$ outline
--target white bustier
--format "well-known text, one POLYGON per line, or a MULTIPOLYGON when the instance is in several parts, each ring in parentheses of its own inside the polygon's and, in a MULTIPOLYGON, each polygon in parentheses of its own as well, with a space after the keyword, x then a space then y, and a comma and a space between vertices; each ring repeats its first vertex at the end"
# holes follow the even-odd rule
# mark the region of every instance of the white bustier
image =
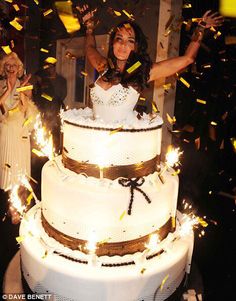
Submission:
POLYGON ((93 105, 94 118, 101 119, 106 122, 113 121, 121 121, 127 119, 132 113, 133 115, 133 110, 137 102, 139 97, 139 93, 135 89, 130 86, 126 88, 120 84, 114 85, 108 89, 105 90, 95 82, 94 88, 91 88, 90 94, 93 105))

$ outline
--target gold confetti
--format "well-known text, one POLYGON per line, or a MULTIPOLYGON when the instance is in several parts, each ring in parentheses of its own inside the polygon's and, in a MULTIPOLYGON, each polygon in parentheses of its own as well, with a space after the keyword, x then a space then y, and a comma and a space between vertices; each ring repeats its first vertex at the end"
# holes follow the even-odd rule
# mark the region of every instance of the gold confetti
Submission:
POLYGON ((236 138, 235 137, 231 137, 233 138, 230 138, 231 143, 234 149, 234 152, 236 152, 236 138))
POLYGON ((152 101, 152 109, 155 113, 159 112, 158 108, 155 102, 152 101))
POLYGON ((13 27, 19 31, 21 31, 23 27, 22 28, 21 24, 18 23, 16 19, 15 17, 15 19, 9 22, 9 24, 13 26, 13 27))
POLYGON ((142 275, 146 270, 146 268, 142 268, 140 272, 142 275))
POLYGON ((217 126, 217 123, 215 121, 211 121, 210 124, 214 126, 217 126))
POLYGON ((45 157, 45 154, 38 150, 34 148, 32 149, 32 153, 36 154, 38 157, 45 157))
POLYGON ((51 9, 49 9, 43 13, 44 17, 52 13, 54 11, 51 9))
POLYGON ((23 124, 23 127, 27 126, 29 124, 33 121, 33 117, 31 116, 25 120, 23 124))
POLYGON ((191 8, 193 6, 189 3, 187 3, 183 5, 183 8, 191 8))
POLYGON ((211 64, 206 64, 202 66, 204 67, 202 68, 211 68, 211 64))
POLYGON ((25 238, 24 236, 19 236, 15 238, 17 239, 16 240, 19 245, 25 238))
POLYGON ((42 48, 41 47, 40 51, 46 53, 50 52, 49 51, 49 50, 42 48))
POLYGON ((165 90, 169 90, 170 89, 172 84, 170 83, 166 83, 168 84, 164 84, 163 87, 165 90))
POLYGON ((42 257, 42 259, 45 259, 47 257, 48 253, 48 251, 46 250, 42 257))
POLYGON ((123 126, 120 127, 115 129, 111 131, 110 132, 109 134, 111 135, 116 133, 122 130, 123 128, 123 126))
POLYGON ((203 20, 201 19, 203 18, 192 18, 192 20, 191 18, 192 22, 196 23, 197 21, 197 23, 203 20))
POLYGON ((14 1, 12 0, 5 0, 5 2, 12 3, 14 1))
POLYGON ((51 96, 46 94, 47 93, 42 93, 41 96, 42 97, 49 101, 52 101, 53 100, 53 96, 52 98, 51 96))
POLYGON ((124 217, 126 215, 126 211, 123 211, 123 212, 120 217, 119 220, 121 221, 124 217))
POLYGON ((199 223, 202 227, 207 227, 208 225, 208 224, 203 218, 197 217, 197 219, 199 223))
POLYGON ((49 64, 55 64, 57 61, 57 59, 53 57, 49 57, 45 59, 45 62, 49 64))
POLYGON ((139 100, 144 101, 147 99, 144 97, 140 97, 139 100))
POLYGON ((220 35, 221 37, 221 32, 220 31, 216 31, 218 32, 214 35, 214 39, 217 39, 220 35))
POLYGON ((114 14, 117 16, 121 16, 121 13, 119 11, 113 10, 114 14))
POLYGON ((168 113, 166 113, 167 119, 168 122, 172 125, 176 123, 176 119, 174 115, 172 119, 168 113))
POLYGON ((25 86, 19 87, 15 90, 18 92, 21 92, 31 90, 33 89, 33 85, 29 85, 25 86))
POLYGON ((128 13, 126 10, 122 10, 122 11, 128 18, 133 19, 133 15, 128 13))
POLYGON ((188 89, 190 86, 190 84, 182 77, 180 77, 179 79, 188 89))
POLYGON ((27 206, 30 205, 33 198, 33 196, 32 191, 27 198, 26 202, 27 206))
POLYGON ((196 98, 196 102, 199 103, 204 104, 205 106, 206 102, 205 100, 197 99, 196 98))
POLYGON ((20 9, 18 5, 17 4, 13 4, 13 6, 15 10, 15 11, 19 11, 20 9))
POLYGON ((7 55, 11 53, 12 51, 10 47, 11 46, 1 46, 1 47, 3 50, 7 55))
POLYGON ((163 288, 165 283, 169 277, 169 275, 168 273, 162 281, 161 285, 160 286, 160 287, 161 292, 163 288))
POLYGON ((175 229, 176 225, 176 218, 175 217, 171 217, 172 228, 175 229))
POLYGON ((39 1, 38 0, 34 0, 34 2, 38 5, 39 5, 39 1))
POLYGON ((89 75, 88 74, 87 72, 83 71, 81 71, 81 74, 85 76, 89 75))
POLYGON ((138 61, 126 70, 128 73, 131 73, 141 66, 141 62, 139 61, 138 61))
POLYGON ((173 173, 170 175, 175 176, 179 174, 180 174, 180 169, 178 169, 173 173))
POLYGON ((224 0, 220 1, 220 13, 224 16, 232 17, 236 17, 236 11, 235 0, 225 0, 223 1, 224 0))
POLYGON ((65 27, 66 30, 69 34, 77 31, 80 30, 81 26, 77 17, 74 16, 72 8, 72 1, 56 1, 55 4, 59 17, 65 27))

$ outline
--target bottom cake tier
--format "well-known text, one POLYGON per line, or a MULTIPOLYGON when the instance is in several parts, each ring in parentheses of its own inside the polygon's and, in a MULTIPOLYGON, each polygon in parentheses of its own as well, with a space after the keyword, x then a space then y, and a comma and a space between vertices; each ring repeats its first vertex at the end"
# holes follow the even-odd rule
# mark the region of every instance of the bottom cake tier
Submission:
POLYGON ((192 229, 186 234, 182 233, 184 221, 183 215, 178 211, 177 216, 176 231, 168 235, 166 239, 162 241, 153 248, 148 247, 144 252, 130 255, 108 257, 108 256, 97 257, 94 252, 88 255, 76 250, 71 250, 47 235, 42 226, 41 219, 41 204, 39 203, 32 208, 25 216, 20 227, 20 235, 22 239, 21 248, 21 265, 23 276, 32 292, 40 294, 53 294, 54 300, 101 301, 160 301, 165 300, 174 293, 182 281, 186 273, 190 271, 194 237, 192 229))

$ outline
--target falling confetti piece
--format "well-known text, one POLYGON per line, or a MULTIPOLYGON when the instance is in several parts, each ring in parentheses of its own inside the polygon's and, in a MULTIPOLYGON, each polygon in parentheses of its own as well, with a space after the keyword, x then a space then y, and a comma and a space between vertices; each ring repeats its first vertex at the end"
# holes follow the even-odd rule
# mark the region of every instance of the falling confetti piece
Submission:
POLYGON ((168 84, 164 84, 163 87, 165 90, 169 90, 171 88, 172 84, 170 83, 166 83, 168 84))
POLYGON ((221 32, 219 31, 214 35, 214 39, 217 39, 220 35, 221 37, 221 32))
POLYGON ((122 130, 123 128, 123 126, 120 127, 115 129, 111 131, 110 132, 109 134, 111 135, 116 133, 122 130))
POLYGON ((54 98, 50 96, 45 93, 42 93, 41 96, 42 97, 49 101, 52 101, 53 99, 54 98))
POLYGON ((191 8, 193 6, 189 3, 187 3, 183 5, 183 8, 191 8))
POLYGON ((190 84, 182 77, 180 77, 179 79, 188 89, 190 86, 190 84))
POLYGON ((19 31, 21 31, 23 28, 23 26, 17 22, 16 17, 15 19, 9 22, 9 24, 13 26, 13 27, 19 31))
POLYGON ((17 92, 21 92, 31 90, 33 89, 33 85, 28 85, 26 86, 20 87, 16 89, 17 92))
POLYGON ((66 30, 69 34, 77 31, 80 30, 81 26, 77 17, 74 16, 72 8, 72 1, 56 1, 55 4, 59 17, 65 27, 66 30))
POLYGON ((46 250, 42 257, 42 259, 45 259, 47 257, 48 253, 48 251, 46 250))
POLYGON ((34 0, 34 2, 38 5, 39 5, 39 1, 38 0, 34 0))
POLYGON ((215 121, 211 121, 210 124, 214 126, 217 126, 217 123, 215 121))
POLYGON ((13 4, 13 6, 15 10, 15 11, 19 11, 20 9, 18 5, 17 4, 13 4))
POLYGON ((85 76, 89 75, 88 74, 87 72, 83 71, 81 71, 81 74, 85 76))
POLYGON ((160 287, 161 292, 163 288, 165 283, 169 277, 169 273, 168 275, 166 275, 162 281, 162 282, 160 286, 160 287))
POLYGON ((172 125, 174 125, 176 123, 176 119, 174 115, 172 119, 168 113, 166 113, 167 119, 168 122, 172 125))
POLYGON ((25 238, 24 236, 19 236, 15 238, 17 239, 16 240, 19 245, 25 238))
POLYGON ((51 9, 49 9, 43 13, 44 17, 52 13, 54 11, 51 9))
POLYGON ((204 104, 205 106, 206 102, 205 100, 197 99, 196 98, 196 102, 202 104, 204 104))
POLYGON ((11 46, 1 46, 1 47, 3 50, 7 55, 11 53, 12 51, 10 47, 11 46))
MULTIPOLYGON (((31 116, 25 120, 23 124, 23 127, 27 126, 29 124, 33 121, 33 117, 31 116)), ((28 137, 27 136, 27 138, 28 138, 28 137)))
POLYGON ((126 10, 122 10, 122 11, 129 19, 133 19, 133 15, 128 13, 126 10))
POLYGON ((126 215, 126 211, 124 211, 121 215, 119 219, 121 221, 124 217, 126 215))
POLYGON ((41 47, 40 51, 46 53, 50 52, 49 51, 49 50, 42 48, 41 47))
POLYGON ((38 157, 45 157, 45 154, 40 151, 33 148, 32 151, 32 153, 36 154, 38 157))
POLYGON ((155 102, 152 101, 152 109, 155 113, 159 112, 158 108, 155 102))
POLYGON ((113 10, 114 14, 117 16, 121 16, 121 13, 119 11, 113 10))
POLYGON ((131 73, 141 66, 141 62, 139 61, 138 61, 126 70, 129 74, 131 73))
POLYGON ((146 268, 142 268, 140 272, 142 275, 146 270, 146 268))
POLYGON ((30 205, 33 198, 33 196, 32 191, 27 198, 26 201, 27 206, 29 206, 30 205))
POLYGON ((144 101, 147 99, 144 97, 140 97, 139 100, 144 101))
POLYGON ((53 57, 49 57, 45 59, 45 62, 49 64, 55 64, 57 61, 57 59, 53 57))

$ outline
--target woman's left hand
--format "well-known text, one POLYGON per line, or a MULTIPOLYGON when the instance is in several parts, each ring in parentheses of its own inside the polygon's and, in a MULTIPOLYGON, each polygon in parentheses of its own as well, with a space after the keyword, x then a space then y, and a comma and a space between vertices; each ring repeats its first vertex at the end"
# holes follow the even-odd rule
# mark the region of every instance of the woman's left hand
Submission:
POLYGON ((214 13, 210 10, 209 10, 205 12, 205 13, 202 17, 201 22, 200 20, 199 25, 206 28, 222 26, 224 20, 223 16, 222 16, 217 12, 214 13), (203 24, 203 25, 201 24, 202 22, 203 24))

